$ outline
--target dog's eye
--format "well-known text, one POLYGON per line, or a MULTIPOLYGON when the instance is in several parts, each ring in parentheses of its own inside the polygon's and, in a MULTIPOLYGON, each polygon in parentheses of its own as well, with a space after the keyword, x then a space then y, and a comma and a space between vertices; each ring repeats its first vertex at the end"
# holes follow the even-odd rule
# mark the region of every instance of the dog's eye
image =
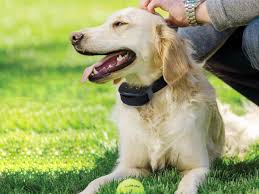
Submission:
POLYGON ((116 22, 114 22, 113 25, 114 28, 120 27, 128 24, 129 23, 118 21, 116 22))

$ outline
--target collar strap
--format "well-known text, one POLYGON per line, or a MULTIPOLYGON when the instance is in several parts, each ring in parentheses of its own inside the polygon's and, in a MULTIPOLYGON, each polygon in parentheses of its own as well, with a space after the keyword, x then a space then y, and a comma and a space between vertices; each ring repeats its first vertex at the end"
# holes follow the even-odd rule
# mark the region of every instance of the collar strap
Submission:
POLYGON ((127 105, 132 106, 140 106, 144 105, 150 101, 155 93, 164 88, 167 84, 163 77, 164 76, 161 77, 149 86, 143 87, 137 87, 131 86, 127 83, 125 82, 121 84, 118 91, 119 91, 122 102, 127 105))

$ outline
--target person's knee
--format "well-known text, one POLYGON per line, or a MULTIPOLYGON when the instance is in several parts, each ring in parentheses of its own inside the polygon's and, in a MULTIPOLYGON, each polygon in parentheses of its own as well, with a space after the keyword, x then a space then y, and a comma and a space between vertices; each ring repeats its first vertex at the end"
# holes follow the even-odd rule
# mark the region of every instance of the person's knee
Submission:
POLYGON ((251 63, 252 67, 258 70, 259 70, 259 17, 256 17, 255 19, 251 21, 245 29, 243 35, 243 44, 242 42, 243 51, 248 59, 251 63))

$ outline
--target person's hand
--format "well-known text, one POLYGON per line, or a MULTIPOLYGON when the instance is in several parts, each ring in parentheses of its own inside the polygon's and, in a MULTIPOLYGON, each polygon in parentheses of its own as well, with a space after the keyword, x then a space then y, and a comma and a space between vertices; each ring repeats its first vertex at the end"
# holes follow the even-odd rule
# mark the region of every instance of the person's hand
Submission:
POLYGON ((141 3, 141 8, 145 9, 152 13, 155 13, 155 8, 159 8, 158 7, 165 11, 169 13, 169 17, 167 20, 168 22, 177 26, 186 26, 188 25, 188 21, 186 15, 184 4, 182 0, 142 0, 141 3))
MULTIPOLYGON (((152 13, 155 13, 155 8, 160 8, 165 11, 169 13, 169 17, 165 20, 169 23, 180 27, 188 26, 189 25, 188 20, 186 16, 186 11, 185 9, 183 0, 141 0, 140 4, 141 8, 145 9, 152 13)), ((210 22, 210 18, 209 18, 205 2, 202 2, 196 9, 196 18, 199 23, 208 23, 210 22)))

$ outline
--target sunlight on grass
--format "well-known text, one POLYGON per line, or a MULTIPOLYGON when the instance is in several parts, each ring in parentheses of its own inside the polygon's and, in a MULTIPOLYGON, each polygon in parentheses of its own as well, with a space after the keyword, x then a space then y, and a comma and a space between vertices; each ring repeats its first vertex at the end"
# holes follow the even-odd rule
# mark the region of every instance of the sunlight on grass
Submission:
POLYGON ((245 113, 243 107, 243 106, 247 101, 247 99, 239 94, 238 92, 234 90, 229 86, 225 84, 224 83, 224 82, 212 75, 208 73, 207 72, 207 77, 208 77, 210 82, 216 90, 217 97, 218 97, 221 102, 225 103, 230 105, 232 111, 237 114, 240 115, 241 115, 245 113))
POLYGON ((0 160, 1 158, 0 172, 9 171, 14 171, 12 172, 23 170, 50 171, 48 170, 58 171, 56 170, 64 171, 84 169, 90 169, 95 167, 94 161, 96 157, 101 157, 105 151, 115 147, 114 133, 111 130, 103 128, 103 131, 98 130, 89 132, 87 129, 78 131, 76 130, 68 130, 56 133, 51 133, 42 135, 34 132, 28 133, 18 130, 14 132, 6 134, 5 136, 0 138, 0 160))

